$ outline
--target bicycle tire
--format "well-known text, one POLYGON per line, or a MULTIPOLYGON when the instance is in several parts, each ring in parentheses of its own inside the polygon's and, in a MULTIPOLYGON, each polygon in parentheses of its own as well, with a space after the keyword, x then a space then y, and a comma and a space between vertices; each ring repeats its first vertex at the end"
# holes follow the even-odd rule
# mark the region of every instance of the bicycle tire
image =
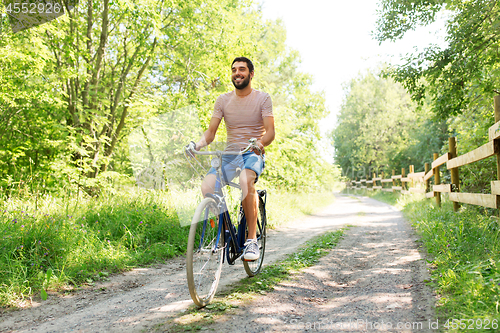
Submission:
POLYGON ((211 302, 216 292, 219 283, 222 265, 224 250, 224 240, 222 236, 220 237, 217 249, 214 248, 219 230, 219 212, 215 200, 211 198, 204 198, 195 211, 190 229, 186 259, 186 265, 188 285, 190 294, 193 301, 198 307, 203 307, 211 302))
POLYGON ((267 225, 267 219, 263 199, 259 196, 259 201, 257 225, 257 241, 259 248, 260 255, 258 260, 252 261, 243 261, 244 267, 246 272, 249 277, 252 277, 259 273, 262 267, 265 251, 266 241, 267 231, 266 233, 267 225))

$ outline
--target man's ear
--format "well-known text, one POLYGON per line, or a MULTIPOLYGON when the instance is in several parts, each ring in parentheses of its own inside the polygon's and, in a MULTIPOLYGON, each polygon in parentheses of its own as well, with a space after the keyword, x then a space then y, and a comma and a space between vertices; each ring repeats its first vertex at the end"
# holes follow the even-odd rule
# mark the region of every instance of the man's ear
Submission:
POLYGON ((250 74, 251 80, 254 76, 254 71, 250 72, 250 74))

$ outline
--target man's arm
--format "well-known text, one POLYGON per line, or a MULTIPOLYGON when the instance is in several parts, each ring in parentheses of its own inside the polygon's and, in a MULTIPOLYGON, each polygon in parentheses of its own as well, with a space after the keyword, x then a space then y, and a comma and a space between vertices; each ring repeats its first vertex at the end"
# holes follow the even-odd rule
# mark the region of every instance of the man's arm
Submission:
POLYGON ((264 147, 269 145, 270 144, 271 144, 275 137, 275 132, 274 117, 270 116, 263 118, 264 127, 265 129, 265 133, 263 137, 258 141, 257 140, 257 144, 262 151, 262 153, 265 153, 264 147))
POLYGON ((195 149, 198 151, 202 148, 210 144, 214 139, 219 125, 221 121, 221 119, 216 117, 212 117, 210 121, 209 127, 203 134, 201 138, 196 144, 196 145, 195 149))

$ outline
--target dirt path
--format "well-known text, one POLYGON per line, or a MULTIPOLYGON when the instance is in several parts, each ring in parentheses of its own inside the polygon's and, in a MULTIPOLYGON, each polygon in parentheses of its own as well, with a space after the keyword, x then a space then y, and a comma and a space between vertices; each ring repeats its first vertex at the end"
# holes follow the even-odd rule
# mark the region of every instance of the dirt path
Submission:
POLYGON ((340 197, 336 203, 347 208, 330 217, 335 219, 344 218, 357 227, 351 228, 336 248, 327 256, 322 258, 318 264, 302 272, 290 282, 283 283, 271 293, 237 309, 232 313, 221 318, 207 328, 220 332, 238 331, 238 327, 244 327, 246 332, 308 332, 312 331, 335 332, 432 332, 437 331, 434 316, 434 307, 435 297, 423 281, 429 277, 427 267, 415 243, 416 237, 406 221, 402 218, 401 213, 390 206, 367 198, 352 198, 340 197), (358 213, 352 213, 351 209, 357 209, 358 213))
MULTIPOLYGON (((415 243, 416 237, 399 212, 390 206, 367 198, 337 196, 336 202, 318 214, 283 228, 269 232, 265 262, 270 263, 280 259, 294 250, 309 238, 347 224, 356 226, 348 231, 345 238, 331 254, 323 258, 319 264, 306 270, 298 279, 280 285, 276 290, 225 316, 207 328, 219 332, 232 331, 240 332, 333 331, 373 331, 420 332, 431 331, 428 320, 432 322, 434 297, 422 281, 427 278, 427 266, 418 251, 415 243), (396 327, 398 323, 407 327, 396 327)), ((63 297, 55 297, 30 309, 0 315, 0 332, 130 332, 147 331, 158 323, 163 323, 176 316, 191 304, 185 278, 184 258, 178 258, 158 267, 139 269, 114 277, 110 281, 97 285, 94 289, 63 297)), ((220 290, 246 276, 241 263, 234 266, 224 266, 220 290)))

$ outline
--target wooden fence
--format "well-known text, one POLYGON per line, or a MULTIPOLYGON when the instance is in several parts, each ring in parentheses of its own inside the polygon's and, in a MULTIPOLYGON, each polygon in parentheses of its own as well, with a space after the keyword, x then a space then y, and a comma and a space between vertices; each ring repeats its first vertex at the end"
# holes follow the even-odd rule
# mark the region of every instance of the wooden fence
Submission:
POLYGON ((425 163, 425 170, 421 172, 414 172, 414 166, 409 166, 409 172, 406 176, 404 167, 398 176, 393 169, 391 178, 385 178, 385 174, 378 176, 374 173, 372 179, 357 179, 347 182, 347 188, 356 190, 365 189, 370 191, 377 190, 393 192, 398 191, 404 194, 417 193, 422 193, 428 198, 434 197, 439 206, 441 202, 441 193, 449 193, 449 199, 453 201, 455 212, 459 207, 459 203, 473 204, 496 209, 500 208, 500 95, 494 98, 495 124, 489 128, 489 141, 484 145, 465 154, 457 156, 456 141, 454 137, 449 138, 449 150, 445 155, 433 154, 433 163, 425 163), (471 193, 460 193, 459 167, 476 162, 496 155, 497 166, 497 180, 491 181, 491 194, 471 193), (440 169, 445 163, 451 175, 450 184, 441 184, 440 169), (430 186, 430 181, 433 176, 434 184, 430 186))

